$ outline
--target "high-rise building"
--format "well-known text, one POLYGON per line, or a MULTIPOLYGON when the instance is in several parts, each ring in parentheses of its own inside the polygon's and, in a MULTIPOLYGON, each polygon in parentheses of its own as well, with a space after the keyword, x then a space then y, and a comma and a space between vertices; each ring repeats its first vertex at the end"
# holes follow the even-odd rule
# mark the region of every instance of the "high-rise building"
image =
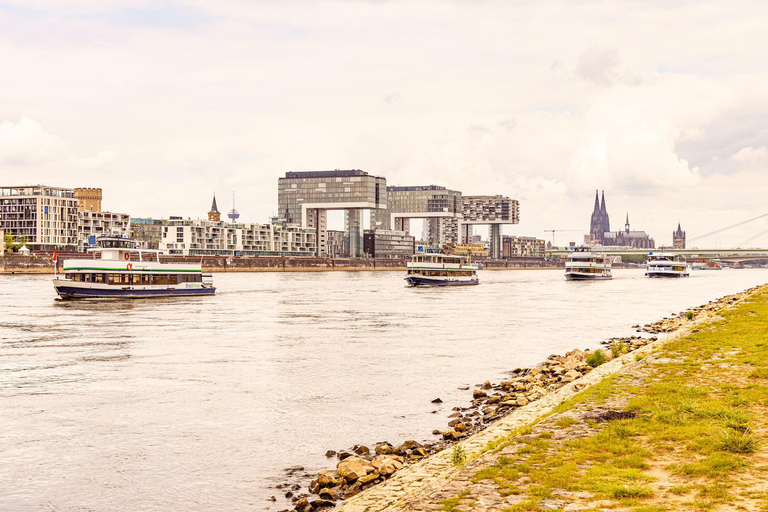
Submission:
POLYGON ((287 172, 285 176, 278 179, 278 222, 286 226, 299 226, 315 229, 317 233, 316 255, 325 257, 328 253, 327 226, 327 210, 345 210, 345 245, 349 256, 358 257, 362 255, 362 224, 360 216, 361 210, 387 209, 386 178, 371 175, 361 170, 334 170, 327 171, 287 172))
POLYGON ((457 233, 458 240, 465 243, 469 243, 472 232, 472 225, 489 225, 489 257, 495 259, 499 259, 503 256, 501 226, 505 224, 519 224, 519 201, 500 195, 485 195, 483 196, 463 196, 462 218, 459 222, 461 233, 457 233))
POLYGON ((4 229, 6 234, 12 235, 16 240, 24 239, 30 250, 76 249, 78 234, 78 202, 73 189, 36 185, 34 186, 8 187, 0 187, 0 228, 4 229))
POLYGON ((681 230, 681 226, 679 222, 677 229, 673 234, 673 249, 686 249, 686 232, 681 230))
POLYGON ((387 210, 376 210, 371 212, 371 229, 410 231, 410 219, 426 219, 427 225, 425 241, 430 245, 440 245, 447 242, 453 241, 446 223, 447 220, 460 218, 462 214, 462 195, 460 191, 451 190, 441 186, 431 185, 427 186, 387 186, 387 210))

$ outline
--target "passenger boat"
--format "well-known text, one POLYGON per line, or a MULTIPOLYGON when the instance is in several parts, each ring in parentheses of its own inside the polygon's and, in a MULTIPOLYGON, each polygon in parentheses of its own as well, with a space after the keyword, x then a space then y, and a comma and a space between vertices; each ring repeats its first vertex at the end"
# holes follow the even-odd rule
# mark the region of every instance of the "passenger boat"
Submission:
POLYGON ((608 256, 601 254, 592 252, 586 247, 577 248, 567 257, 565 265, 565 276, 567 280, 604 280, 612 278, 611 269, 612 259, 608 256))
POLYGON ((130 239, 118 236, 104 236, 97 239, 97 247, 88 250, 94 254, 94 259, 68 259, 63 261, 64 276, 57 275, 53 280, 54 289, 62 299, 97 298, 132 298, 213 295, 216 291, 210 274, 203 274, 201 263, 161 263, 159 259, 160 251, 154 250, 137 249, 130 239), (100 259, 96 259, 96 253, 100 253, 100 259), (153 257, 144 258, 148 254, 153 257))
POLYGON ((684 258, 680 255, 664 253, 655 254, 651 253, 649 255, 650 259, 647 264, 646 277, 689 277, 689 268, 684 258))
POLYGON ((691 265, 692 270, 720 270, 721 268, 719 259, 713 258, 708 259, 703 259, 697 260, 691 265))
POLYGON ((477 274, 478 267, 470 263, 468 258, 462 256, 439 254, 431 254, 415 255, 407 264, 407 274, 405 279, 410 286, 441 286, 474 285, 480 284, 477 274))

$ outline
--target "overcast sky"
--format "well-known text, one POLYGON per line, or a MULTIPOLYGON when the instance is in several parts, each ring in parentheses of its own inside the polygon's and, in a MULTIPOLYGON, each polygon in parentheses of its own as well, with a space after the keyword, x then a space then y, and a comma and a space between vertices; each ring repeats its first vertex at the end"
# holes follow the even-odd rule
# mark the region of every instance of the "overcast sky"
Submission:
MULTIPOLYGON (((612 229, 622 229, 628 211, 632 228, 646 230, 660 243, 669 243, 679 220, 691 238, 768 212, 768 3, 759 1, 537 1, 430 0, 376 1, 194 1, 0 0, 0 183, 103 188, 105 209, 138 217, 205 216, 215 189, 221 211, 230 208, 233 190, 243 221, 266 222, 277 207, 277 178, 290 170, 360 169, 386 177, 389 185, 442 185, 468 194, 503 194, 520 200, 521 223, 504 229, 505 233, 551 238, 545 229, 582 230, 557 234, 557 243, 580 239, 588 228, 596 189, 605 190, 612 229)), ((768 217, 700 242, 700 246, 732 246, 768 229, 768 217)), ((768 234, 751 243, 768 247, 768 234)))

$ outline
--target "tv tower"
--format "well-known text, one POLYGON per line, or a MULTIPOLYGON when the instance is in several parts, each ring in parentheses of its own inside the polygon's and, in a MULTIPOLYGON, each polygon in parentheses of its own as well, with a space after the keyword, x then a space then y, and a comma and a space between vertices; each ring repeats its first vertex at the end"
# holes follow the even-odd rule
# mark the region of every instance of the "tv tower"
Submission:
POLYGON ((235 195, 233 190, 233 207, 229 212, 227 216, 234 224, 240 216, 239 212, 235 209, 235 195))

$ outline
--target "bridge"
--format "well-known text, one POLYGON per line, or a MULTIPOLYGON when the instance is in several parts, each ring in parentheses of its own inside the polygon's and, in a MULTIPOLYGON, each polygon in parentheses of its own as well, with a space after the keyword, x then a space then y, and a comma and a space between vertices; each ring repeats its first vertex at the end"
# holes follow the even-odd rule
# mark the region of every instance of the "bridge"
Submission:
MULTIPOLYGON (((682 255, 688 258, 716 258, 720 260, 735 263, 742 263, 752 261, 768 261, 768 249, 756 248, 745 249, 741 247, 768 233, 768 230, 764 230, 732 248, 694 248, 690 249, 668 248, 664 247, 656 249, 608 248, 596 247, 590 248, 591 252, 613 256, 646 256, 661 253, 682 255)), ((697 241, 743 225, 768 216, 767 213, 690 239, 688 243, 697 241)), ((574 248, 553 249, 544 252, 546 256, 565 256, 573 252, 574 248)))

